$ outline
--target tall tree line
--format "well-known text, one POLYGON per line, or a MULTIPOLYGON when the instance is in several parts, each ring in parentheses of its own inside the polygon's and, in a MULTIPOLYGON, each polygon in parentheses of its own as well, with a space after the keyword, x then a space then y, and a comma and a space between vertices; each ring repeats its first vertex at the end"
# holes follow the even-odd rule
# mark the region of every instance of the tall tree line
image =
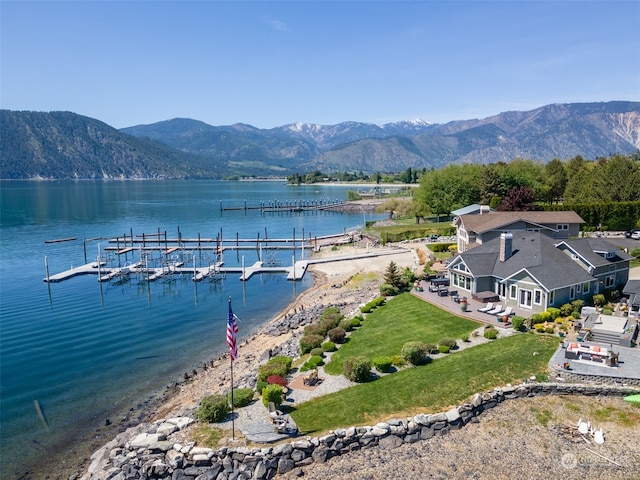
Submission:
POLYGON ((640 202, 640 154, 630 155, 616 155, 592 161, 577 156, 565 162, 555 159, 545 164, 539 161, 518 159, 508 163, 500 162, 486 165, 472 164, 457 165, 451 164, 442 168, 421 173, 419 185, 414 194, 414 211, 416 216, 445 215, 456 209, 475 203, 485 204, 500 210, 525 210, 549 208, 557 204, 582 204, 616 202, 640 202))

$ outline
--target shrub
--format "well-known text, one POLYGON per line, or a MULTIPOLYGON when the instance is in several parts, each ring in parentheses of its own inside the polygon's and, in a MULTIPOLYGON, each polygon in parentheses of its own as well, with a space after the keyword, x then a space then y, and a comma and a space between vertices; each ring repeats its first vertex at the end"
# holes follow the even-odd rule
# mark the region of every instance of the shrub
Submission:
POLYGON ((545 329, 545 333, 549 334, 553 334, 555 330, 556 329, 552 326, 550 326, 545 329))
POLYGON ((543 323, 548 321, 552 318, 550 313, 549 311, 546 311, 539 313, 539 317, 541 321, 537 323, 543 323))
POLYGON ((330 306, 332 307, 328 307, 321 313, 321 318, 326 318, 331 316, 340 315, 341 315, 341 312, 339 308, 334 306, 330 306))
POLYGON ((492 340, 492 339, 496 339, 498 335, 498 331, 494 328, 490 328, 490 329, 485 330, 484 335, 485 338, 492 340))
POLYGON ((600 307, 604 305, 606 302, 606 300, 604 294, 595 294, 597 295, 593 295, 592 299, 594 304, 596 307, 600 307))
POLYGON ((462 336, 462 341, 466 343, 467 342, 469 342, 469 335, 466 334, 462 336))
POLYGON ((266 386, 262 391, 262 400, 264 405, 268 406, 271 401, 277 407, 282 404, 283 400, 283 395, 284 391, 282 385, 272 384, 266 386))
POLYGON ((336 350, 336 346, 334 342, 331 342, 330 341, 322 343, 321 347, 324 352, 332 352, 336 350))
POLYGON ((573 307, 573 311, 577 311, 579 313, 584 305, 584 300, 580 299, 576 299, 571 302, 571 304, 573 307))
POLYGON ((545 320, 543 319, 542 314, 538 313, 536 313, 532 315, 531 320, 533 325, 544 323, 545 320))
POLYGON ((291 367, 291 359, 288 357, 274 357, 263 365, 258 368, 258 382, 266 382, 268 377, 272 375, 279 375, 283 378, 287 376, 291 367), (286 359, 288 360, 281 360, 286 359))
POLYGON ((205 397, 201 400, 200 405, 194 415, 201 421, 209 423, 216 423, 222 421, 230 411, 230 408, 226 396, 222 395, 214 395, 205 397))
POLYGON ((355 322, 355 321, 359 321, 357 322, 362 323, 364 321, 364 317, 361 315, 355 315, 352 320, 355 322))
MULTIPOLYGON (((240 408, 245 406, 249 404, 253 398, 254 394, 254 390, 249 388, 239 388, 233 390, 233 408, 240 408)), ((227 395, 227 400, 229 404, 232 404, 232 396, 230 391, 227 395)))
POLYGON ((580 319, 581 313, 578 311, 573 311, 571 317, 572 315, 573 319, 580 319))
POLYGON ((339 344, 344 343, 346 337, 346 333, 344 329, 339 327, 329 330, 328 334, 330 341, 339 344))
POLYGON ((439 341, 439 346, 447 346, 451 350, 455 349, 457 346, 457 341, 454 339, 449 337, 445 337, 439 341))
POLYGON ((361 356, 354 357, 348 358, 344 361, 344 367, 345 375, 349 380, 360 383, 364 382, 370 379, 371 362, 365 357, 361 356))
POLYGON ((268 384, 265 379, 265 381, 258 381, 256 385, 256 390, 258 393, 258 394, 262 395, 262 392, 265 387, 269 385, 268 384))
POLYGON ((321 346, 323 342, 324 338, 319 335, 305 335, 300 338, 300 348, 302 354, 308 353, 313 349, 321 346))
POLYGON ((380 357, 377 357, 372 360, 373 365, 378 371, 386 373, 391 371, 393 363, 392 358, 384 356, 380 357))
POLYGON ((318 356, 323 357, 324 353, 325 353, 322 347, 318 347, 311 350, 310 353, 311 356, 318 356))
POLYGON ((288 385, 288 381, 284 378, 282 376, 276 375, 271 375, 266 380, 268 384, 276 384, 285 387, 288 385))
POLYGON ((435 344, 427 343, 429 344, 425 344, 426 350, 427 350, 427 354, 435 353, 439 353, 438 346, 435 344))
POLYGON ((303 333, 305 336, 308 335, 318 335, 322 337, 326 337, 327 328, 326 330, 320 323, 316 323, 314 324, 308 325, 304 328, 303 333))
POLYGON ((338 326, 339 327, 346 331, 344 332, 349 332, 353 330, 353 326, 352 321, 351 319, 345 319, 343 320, 342 320, 338 326))
POLYGON ((397 367, 403 367, 407 365, 407 363, 405 359, 400 355, 394 355, 395 356, 391 357, 392 360, 392 364, 397 367))
POLYGON ((446 354, 450 352, 450 347, 446 345, 439 345, 438 349, 440 353, 446 354))
POLYGON ((612 315, 613 311, 609 308, 603 308, 602 313, 602 314, 607 315, 612 315))
POLYGON ((558 308, 553 307, 549 307, 545 312, 549 314, 549 318, 546 319, 546 321, 551 320, 549 319, 554 319, 561 315, 561 310, 558 308))
POLYGON ((535 327, 536 332, 539 333, 543 333, 545 330, 545 328, 543 324, 536 324, 535 327))
POLYGON ((312 356, 302 365, 300 369, 301 371, 305 371, 312 370, 320 366, 324 365, 323 357, 315 355, 313 356, 312 356))
POLYGON ((361 326, 361 320, 358 318, 353 318, 349 321, 351 321, 351 327, 353 328, 357 328, 361 326))
POLYGON ((381 295, 384 296, 394 296, 398 295, 399 291, 400 290, 396 287, 390 284, 385 283, 380 285, 379 290, 381 295))
POLYGON ((427 347, 424 343, 417 341, 412 341, 404 344, 401 351, 402 357, 408 362, 414 365, 423 365, 428 362, 427 357, 428 352, 427 347))
POLYGON ((566 316, 570 315, 573 311, 574 310, 574 306, 570 303, 565 303, 567 304, 563 304, 560 308, 560 313, 562 316, 566 316))
POLYGON ((267 361, 267 364, 275 365, 279 365, 286 369, 287 373, 290 371, 292 364, 293 361, 291 357, 286 356, 282 355, 278 355, 271 358, 267 361))
POLYGON ((519 316, 513 316, 511 320, 512 326, 513 327, 515 331, 523 331, 524 329, 524 324, 525 320, 523 317, 519 316))

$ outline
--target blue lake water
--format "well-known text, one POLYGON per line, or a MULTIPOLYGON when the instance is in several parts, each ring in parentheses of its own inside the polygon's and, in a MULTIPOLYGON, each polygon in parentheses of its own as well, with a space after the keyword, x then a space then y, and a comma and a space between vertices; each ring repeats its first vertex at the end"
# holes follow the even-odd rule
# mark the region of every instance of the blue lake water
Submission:
MULTIPOLYGON (((240 319, 240 339, 251 334, 311 285, 309 276, 298 282, 287 281, 284 274, 261 274, 241 283, 237 274, 228 274, 224 281, 195 283, 188 274, 150 283, 136 276, 120 282, 99 283, 95 275, 80 276, 58 283, 44 283, 46 257, 50 275, 97 259, 99 248, 104 259, 110 257, 104 250, 110 237, 165 231, 169 237, 201 238, 284 238, 333 234, 364 223, 364 215, 329 212, 262 213, 256 210, 221 211, 221 207, 250 205, 274 201, 286 202, 344 200, 349 186, 288 186, 278 182, 175 181, 113 182, 0 182, 1 205, 0 232, 0 478, 39 478, 48 463, 50 478, 57 478, 53 461, 61 456, 78 456, 89 442, 101 442, 128 421, 136 420, 130 409, 151 400, 186 373, 224 352, 227 299, 232 296, 234 311, 240 319), (40 420, 35 407, 34 400, 41 405, 47 425, 40 420), (50 243, 44 241, 76 237, 73 241, 50 243), (113 421, 112 427, 104 428, 107 417, 113 421)), ((225 254, 225 266, 255 263, 260 252, 256 249, 225 254)), ((291 265, 292 251, 281 251, 272 260, 291 265)), ((120 258, 120 262, 137 261, 140 254, 134 251, 120 258)))

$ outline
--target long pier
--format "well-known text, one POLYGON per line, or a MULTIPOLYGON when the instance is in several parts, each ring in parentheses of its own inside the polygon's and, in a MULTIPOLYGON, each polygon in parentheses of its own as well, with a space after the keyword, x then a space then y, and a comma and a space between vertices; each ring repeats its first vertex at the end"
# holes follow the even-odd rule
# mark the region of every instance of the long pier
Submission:
POLYGON ((296 200, 289 200, 281 201, 277 200, 264 202, 263 200, 256 205, 249 205, 245 199, 243 206, 233 205, 235 206, 224 206, 222 200, 220 200, 220 212, 229 211, 244 211, 257 210, 268 213, 287 212, 302 212, 311 211, 328 210, 345 205, 348 202, 341 200, 322 199, 316 200, 311 200, 300 199, 296 200))

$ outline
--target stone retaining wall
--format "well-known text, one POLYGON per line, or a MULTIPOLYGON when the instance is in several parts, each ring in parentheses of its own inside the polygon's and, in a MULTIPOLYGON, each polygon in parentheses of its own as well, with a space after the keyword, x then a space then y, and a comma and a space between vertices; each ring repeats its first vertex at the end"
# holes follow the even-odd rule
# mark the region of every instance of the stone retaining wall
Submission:
POLYGON ((297 439, 285 444, 262 448, 248 448, 244 447, 212 449, 195 446, 193 442, 181 443, 173 439, 176 433, 195 422, 190 417, 178 417, 158 421, 152 424, 143 423, 122 433, 91 456, 92 462, 82 480, 113 480, 156 479, 187 480, 268 479, 296 468, 316 462, 323 463, 333 457, 357 450, 376 447, 391 448, 445 434, 452 429, 460 429, 467 423, 479 421, 477 417, 483 412, 508 399, 548 395, 623 396, 640 393, 637 388, 558 383, 532 383, 498 388, 483 394, 476 394, 470 403, 465 403, 446 412, 434 414, 420 414, 408 419, 393 420, 372 426, 337 429, 321 437, 297 439))

